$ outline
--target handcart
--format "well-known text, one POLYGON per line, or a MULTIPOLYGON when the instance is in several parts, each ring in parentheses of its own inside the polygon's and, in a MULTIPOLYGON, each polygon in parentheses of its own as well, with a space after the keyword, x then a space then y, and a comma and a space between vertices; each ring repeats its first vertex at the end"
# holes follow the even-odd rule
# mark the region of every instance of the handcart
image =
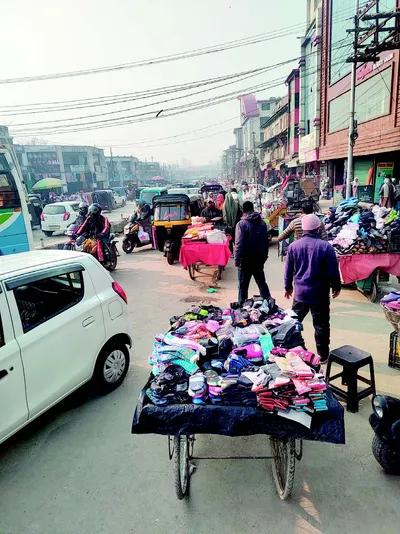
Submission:
POLYGON ((204 276, 208 274, 204 272, 203 267, 216 266, 212 274, 216 283, 220 280, 231 255, 229 243, 231 238, 227 235, 227 242, 220 244, 212 244, 202 241, 191 241, 183 239, 179 259, 183 267, 188 270, 190 278, 194 280, 199 276, 204 276))
POLYGON ((379 291, 378 285, 381 277, 385 273, 391 274, 400 278, 400 254, 393 254, 387 253, 385 254, 358 254, 338 256, 340 270, 343 283, 347 285, 355 283, 358 290, 367 295, 371 302, 375 302, 379 291))
POLYGON ((179 500, 188 496, 190 481, 195 466, 194 461, 199 460, 253 459, 272 460, 272 472, 278 495, 282 501, 289 498, 293 488, 296 462, 301 460, 303 452, 303 440, 317 441, 341 444, 345 444, 344 409, 334 397, 328 387, 327 394, 328 410, 314 414, 310 428, 288 419, 265 412, 256 407, 240 406, 174 404, 163 407, 155 406, 148 401, 145 393, 150 381, 140 393, 133 420, 132 434, 159 434, 168 436, 168 452, 170 460, 174 460, 174 475, 176 495, 179 500), (271 453, 265 456, 226 456, 196 457, 194 451, 197 434, 214 434, 234 437, 261 434, 270 436, 270 445, 271 453))

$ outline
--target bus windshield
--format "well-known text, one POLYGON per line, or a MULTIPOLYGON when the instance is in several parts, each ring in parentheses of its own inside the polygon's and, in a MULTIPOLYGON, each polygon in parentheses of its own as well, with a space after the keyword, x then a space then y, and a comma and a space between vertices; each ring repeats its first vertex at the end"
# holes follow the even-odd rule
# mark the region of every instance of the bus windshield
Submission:
POLYGON ((17 158, 13 156, 12 149, 10 150, 4 146, 0 146, 0 255, 29 251, 33 240, 31 226, 31 217, 28 210, 27 198, 17 158))

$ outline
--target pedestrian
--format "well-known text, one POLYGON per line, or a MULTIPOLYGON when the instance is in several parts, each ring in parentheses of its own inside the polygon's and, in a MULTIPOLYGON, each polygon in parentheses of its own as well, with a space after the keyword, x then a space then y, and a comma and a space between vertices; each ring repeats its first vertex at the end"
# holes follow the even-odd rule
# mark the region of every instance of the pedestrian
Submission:
POLYGON ((359 185, 359 181, 358 177, 355 177, 353 182, 352 185, 352 193, 353 197, 357 197, 357 194, 359 185))
MULTIPOLYGON (((302 218, 306 215, 312 214, 314 211, 314 207, 313 203, 308 200, 302 203, 302 215, 299 217, 291 221, 286 229, 278 236, 277 241, 280 242, 289 239, 294 234, 294 240, 297 240, 301 238, 303 234, 302 225, 302 218)), ((320 225, 318 229, 321 238, 328 241, 328 236, 324 225, 320 220, 320 225)))
POLYGON ((215 204, 213 200, 208 200, 208 206, 202 210, 201 215, 201 217, 205 218, 207 221, 211 221, 212 219, 217 218, 222 216, 222 212, 216 208, 215 204))
POLYGON ((224 195, 221 193, 220 192, 217 196, 216 202, 216 206, 218 210, 222 211, 225 199, 224 195))
POLYGON ((395 189, 389 177, 385 177, 384 182, 381 187, 379 191, 380 199, 380 206, 387 208, 393 208, 393 202, 395 191, 395 189))
POLYGON ((268 229, 260 214, 254 211, 253 202, 247 201, 243 205, 243 216, 238 224, 236 228, 235 251, 235 265, 238 270, 239 290, 238 301, 241 306, 248 298, 248 291, 251 278, 254 277, 259 289, 262 298, 268 300, 271 296, 269 288, 266 282, 264 270, 264 265, 268 257, 269 245, 268 229))
POLYGON ((331 244, 321 238, 319 230, 321 220, 314 214, 309 214, 302 217, 302 224, 303 234, 302 238, 292 243, 288 248, 284 279, 285 298, 290 299, 293 293, 293 281, 294 283, 294 299, 292 308, 301 323, 309 312, 311 312, 315 334, 316 347, 322 363, 326 362, 329 356, 330 332, 330 293, 332 289, 332 298, 338 297, 341 289, 340 276, 337 257, 331 244))

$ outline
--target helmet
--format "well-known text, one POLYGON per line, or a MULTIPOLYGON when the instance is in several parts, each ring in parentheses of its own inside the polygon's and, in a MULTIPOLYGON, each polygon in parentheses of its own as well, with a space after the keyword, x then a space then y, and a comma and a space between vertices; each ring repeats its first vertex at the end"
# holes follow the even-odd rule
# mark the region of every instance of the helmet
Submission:
POLYGON ((95 217, 100 215, 101 211, 101 206, 98 204, 96 203, 92 203, 94 204, 91 204, 88 210, 88 214, 89 216, 93 216, 95 217))
POLYGON ((86 218, 88 211, 88 204, 85 202, 81 202, 79 205, 79 212, 81 216, 85 216, 86 218))

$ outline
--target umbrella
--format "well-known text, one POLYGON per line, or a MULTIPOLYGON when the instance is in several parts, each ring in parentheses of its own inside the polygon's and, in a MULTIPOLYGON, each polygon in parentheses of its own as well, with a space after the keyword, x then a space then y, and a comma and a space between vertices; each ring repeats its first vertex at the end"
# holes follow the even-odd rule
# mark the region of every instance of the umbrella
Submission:
POLYGON ((161 176, 155 176, 150 180, 155 181, 160 181, 165 179, 161 176))
POLYGON ((39 190, 44 190, 58 188, 62 188, 62 184, 61 180, 53 178, 45 178, 40 180, 33 185, 32 189, 39 190))

